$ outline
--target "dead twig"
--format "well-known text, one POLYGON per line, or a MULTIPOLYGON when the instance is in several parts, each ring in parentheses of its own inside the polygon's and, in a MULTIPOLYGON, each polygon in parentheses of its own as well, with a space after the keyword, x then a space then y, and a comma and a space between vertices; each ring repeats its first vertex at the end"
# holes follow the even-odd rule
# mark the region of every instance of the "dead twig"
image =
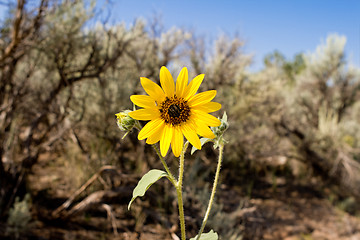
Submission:
POLYGON ((106 204, 102 204, 101 206, 106 210, 108 219, 109 220, 111 221, 112 226, 115 237, 116 236, 118 235, 116 220, 116 218, 112 212, 111 207, 110 205, 106 204))
MULTIPOLYGON (((107 165, 105 165, 99 169, 97 173, 96 173, 83 185, 65 202, 59 207, 54 211, 53 210, 52 216, 54 217, 58 217, 60 213, 61 212, 66 209, 72 204, 76 197, 84 191, 97 179, 98 179, 103 172, 109 170, 117 170, 115 167, 107 165)), ((69 212, 70 216, 72 213, 69 212)), ((73 207, 72 211, 74 209, 73 207)), ((89 198, 91 195, 88 197, 89 198)))

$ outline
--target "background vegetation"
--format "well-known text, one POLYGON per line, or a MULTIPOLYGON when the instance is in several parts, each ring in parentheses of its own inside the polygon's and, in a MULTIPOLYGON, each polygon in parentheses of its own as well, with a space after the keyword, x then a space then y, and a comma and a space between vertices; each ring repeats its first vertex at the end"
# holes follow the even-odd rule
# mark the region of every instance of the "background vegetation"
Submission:
MULTIPOLYGON (((348 223, 345 233, 332 232, 327 239, 359 233, 358 205, 360 197, 360 103, 359 98, 360 70, 347 63, 344 53, 345 36, 332 35, 311 54, 299 54, 288 60, 276 51, 265 57, 263 70, 254 73, 247 71, 253 58, 243 51, 244 42, 240 38, 221 35, 208 46, 206 37, 199 36, 194 32, 176 27, 164 30, 156 17, 150 24, 139 21, 130 26, 123 24, 111 25, 97 21, 98 13, 94 3, 83 1, 19 0, 9 7, 9 15, 0 25, 0 237, 11 239, 72 239, 174 239, 179 232, 175 198, 168 183, 154 185, 152 190, 128 212, 125 207, 131 197, 131 192, 140 176, 151 168, 162 168, 151 147, 137 140, 137 132, 132 132, 123 140, 114 118, 115 113, 132 108, 129 95, 143 93, 138 77, 143 76, 158 82, 160 66, 167 66, 175 77, 183 66, 189 67, 190 78, 202 73, 206 74, 202 90, 214 89, 218 91, 216 100, 224 105, 219 115, 224 111, 228 112, 230 127, 226 135, 229 142, 225 148, 225 157, 219 194, 210 226, 225 239, 281 239, 289 223, 305 219, 300 215, 278 223, 280 227, 270 224, 277 215, 266 208, 284 209, 275 200, 284 199, 284 205, 289 206, 288 198, 292 201, 292 211, 285 214, 302 213, 311 202, 314 212, 326 206, 340 210, 348 223), (278 235, 265 235, 279 231, 278 235)), ((194 236, 201 223, 209 193, 209 186, 215 170, 217 152, 209 145, 202 151, 197 152, 186 162, 185 205, 188 232, 194 236)), ((304 239, 316 236, 316 227, 308 223, 305 228, 294 230, 288 234, 304 239)), ((168 155, 167 161, 173 169, 177 167, 177 160, 168 155)))

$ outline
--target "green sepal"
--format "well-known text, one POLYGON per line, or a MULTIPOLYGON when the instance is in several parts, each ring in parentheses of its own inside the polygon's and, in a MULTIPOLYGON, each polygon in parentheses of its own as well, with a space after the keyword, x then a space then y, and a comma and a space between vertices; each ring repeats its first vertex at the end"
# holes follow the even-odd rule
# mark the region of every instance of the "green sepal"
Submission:
POLYGON ((137 197, 141 197, 145 195, 145 193, 150 187, 150 186, 161 178, 164 177, 168 177, 168 174, 164 171, 156 169, 152 169, 154 170, 151 170, 142 177, 133 191, 133 195, 131 200, 128 205, 128 211, 130 208, 132 203, 137 197))
MULTIPOLYGON (((200 138, 201 146, 202 146, 206 143, 214 140, 207 138, 200 138)), ((191 151, 191 155, 197 150, 199 150, 193 146, 191 151)))
MULTIPOLYGON (((212 230, 210 232, 201 234, 201 235, 199 240, 218 240, 218 234, 212 230)), ((195 240, 197 239, 197 235, 196 237, 189 239, 191 240, 195 240)))

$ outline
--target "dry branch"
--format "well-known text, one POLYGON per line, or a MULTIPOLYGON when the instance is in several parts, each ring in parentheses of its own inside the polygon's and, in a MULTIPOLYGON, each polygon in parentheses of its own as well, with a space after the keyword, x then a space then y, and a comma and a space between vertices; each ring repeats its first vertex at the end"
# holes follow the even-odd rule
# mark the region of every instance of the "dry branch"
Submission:
MULTIPOLYGON (((69 207, 73 202, 77 196, 78 196, 90 186, 95 180, 99 178, 104 171, 111 170, 115 171, 119 174, 121 174, 117 169, 116 167, 110 166, 103 166, 84 184, 73 194, 69 197, 69 199, 65 202, 52 213, 53 218, 54 217, 58 217, 60 213, 69 207)), ((79 210, 84 208, 89 204, 94 202, 99 203, 99 199, 103 197, 106 192, 103 191, 94 193, 88 197, 76 206, 67 214, 71 214, 79 210)))

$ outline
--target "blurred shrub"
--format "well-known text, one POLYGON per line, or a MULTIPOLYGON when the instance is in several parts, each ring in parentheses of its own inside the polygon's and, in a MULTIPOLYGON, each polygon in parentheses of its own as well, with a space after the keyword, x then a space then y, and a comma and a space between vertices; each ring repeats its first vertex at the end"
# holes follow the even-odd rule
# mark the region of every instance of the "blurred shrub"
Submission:
POLYGON ((22 201, 19 200, 19 197, 16 197, 13 207, 11 208, 9 212, 9 216, 7 220, 7 227, 6 231, 10 236, 14 236, 16 240, 17 239, 19 238, 20 234, 24 234, 28 229, 30 224, 31 219, 32 219, 30 210, 31 206, 31 202, 30 195, 28 194, 27 193, 22 201))

